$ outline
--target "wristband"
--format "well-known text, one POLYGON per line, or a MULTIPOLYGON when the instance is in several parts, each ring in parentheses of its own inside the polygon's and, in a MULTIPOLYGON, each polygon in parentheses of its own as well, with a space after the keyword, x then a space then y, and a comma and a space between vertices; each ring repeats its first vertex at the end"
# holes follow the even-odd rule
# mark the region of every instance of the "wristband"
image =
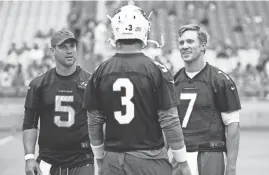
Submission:
POLYGON ((91 146, 94 156, 96 159, 100 159, 104 158, 104 157, 106 153, 104 149, 104 144, 98 145, 100 146, 95 146, 91 144, 91 146))
POLYGON ((25 161, 29 160, 30 159, 35 159, 35 158, 34 154, 26 154, 25 157, 25 161))
POLYGON ((172 154, 173 154, 174 158, 177 162, 183 162, 187 161, 187 155, 186 148, 184 145, 184 147, 178 150, 171 150, 172 154))

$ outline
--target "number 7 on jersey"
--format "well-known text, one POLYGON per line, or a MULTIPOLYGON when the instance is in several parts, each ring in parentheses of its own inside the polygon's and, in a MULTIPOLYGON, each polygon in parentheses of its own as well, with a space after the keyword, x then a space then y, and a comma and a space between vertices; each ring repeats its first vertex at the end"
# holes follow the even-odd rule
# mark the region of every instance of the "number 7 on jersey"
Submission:
POLYGON ((197 93, 181 93, 180 98, 182 100, 190 100, 190 102, 189 102, 187 110, 183 120, 182 127, 182 128, 186 128, 192 112, 197 96, 197 93))

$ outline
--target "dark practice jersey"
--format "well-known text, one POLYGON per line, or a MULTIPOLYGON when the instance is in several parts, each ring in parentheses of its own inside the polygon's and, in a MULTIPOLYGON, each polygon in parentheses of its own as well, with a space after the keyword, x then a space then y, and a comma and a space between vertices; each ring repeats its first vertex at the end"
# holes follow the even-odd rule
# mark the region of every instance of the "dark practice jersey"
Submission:
POLYGON ((235 85, 231 78, 223 72, 217 68, 212 66, 207 63, 204 69, 191 79, 188 76, 183 68, 174 75, 176 89, 180 99, 180 104, 178 109, 184 135, 184 138, 188 151, 225 151, 226 144, 225 137, 225 127, 221 116, 221 112, 225 112, 239 110, 241 107, 237 90, 235 85))
POLYGON ((89 111, 98 110, 102 112, 106 118, 106 129, 105 146, 107 151, 121 152, 152 149, 158 149, 164 146, 161 127, 158 121, 158 110, 173 107, 178 105, 178 98, 175 91, 173 77, 165 67, 146 56, 142 53, 126 54, 121 54, 117 53, 110 59, 100 65, 98 69, 94 72, 92 77, 87 86, 85 94, 85 106, 89 111))
POLYGON ((82 162, 86 162, 89 157, 87 154, 91 153, 89 142, 87 119, 87 113, 85 108, 83 108, 83 101, 85 88, 91 74, 85 71, 78 66, 77 67, 76 72, 69 76, 61 76, 57 74, 55 67, 45 73, 35 78, 30 84, 25 103, 25 108, 31 109, 35 111, 37 116, 40 118, 40 130, 38 142, 39 144, 39 157, 43 160, 54 165, 69 166, 74 166, 82 162))

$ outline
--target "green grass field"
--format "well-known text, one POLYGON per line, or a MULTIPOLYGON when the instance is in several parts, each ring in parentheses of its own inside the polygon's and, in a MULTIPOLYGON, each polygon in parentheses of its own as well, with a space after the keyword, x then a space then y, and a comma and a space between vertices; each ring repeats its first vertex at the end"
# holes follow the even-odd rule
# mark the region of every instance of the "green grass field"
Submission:
MULTIPOLYGON (((241 133, 240 148, 237 169, 237 175, 269 175, 269 168, 268 164, 269 160, 269 114, 269 102, 247 101, 242 102, 241 123, 242 128, 241 133)), ((0 175, 25 175, 24 168, 24 157, 21 133, 21 128, 23 116, 23 110, 24 98, 2 98, 0 101, 0 108, 1 112, 0 119, 0 175)))

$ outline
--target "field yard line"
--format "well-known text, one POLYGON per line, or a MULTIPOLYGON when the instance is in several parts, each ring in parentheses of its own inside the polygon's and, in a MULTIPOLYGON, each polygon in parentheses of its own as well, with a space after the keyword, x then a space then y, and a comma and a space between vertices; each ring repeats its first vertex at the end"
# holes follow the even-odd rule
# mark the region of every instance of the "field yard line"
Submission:
POLYGON ((4 145, 9 142, 13 140, 13 136, 6 136, 8 137, 3 137, 5 138, 0 139, 0 146, 4 145))

